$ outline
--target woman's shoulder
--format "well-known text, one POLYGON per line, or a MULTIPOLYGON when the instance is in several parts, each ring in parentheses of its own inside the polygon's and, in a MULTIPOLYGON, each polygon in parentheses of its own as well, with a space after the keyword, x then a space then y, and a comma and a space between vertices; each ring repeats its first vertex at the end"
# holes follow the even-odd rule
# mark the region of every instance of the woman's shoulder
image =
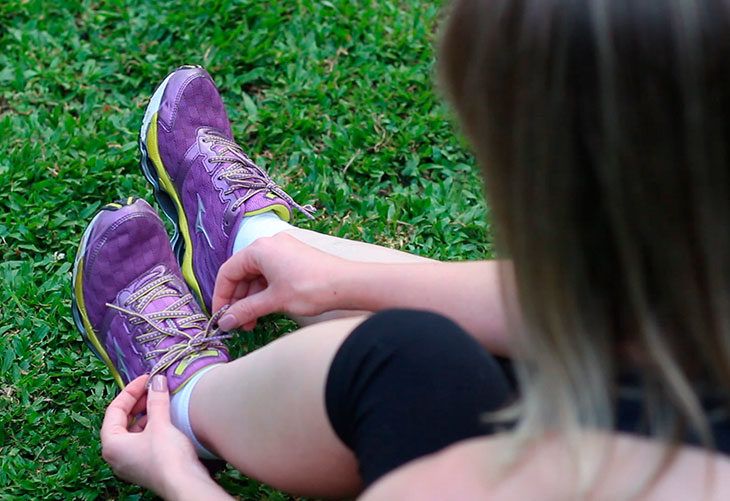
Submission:
MULTIPOLYGON (((505 452, 511 448, 511 436, 493 436, 463 441, 437 453, 412 462, 392 472, 373 485, 361 498, 366 501, 401 499, 435 500, 450 499, 494 499, 498 500, 529 499, 562 500, 576 497, 577 475, 569 448, 557 439, 545 440, 529 448, 520 460, 507 469, 505 452)), ((605 452, 604 460, 599 462, 601 474, 596 477, 587 499, 599 500, 636 497, 642 486, 646 486, 656 468, 660 466, 666 447, 660 442, 627 435, 592 434, 582 443, 605 452)), ((640 499, 647 501, 674 499, 704 499, 711 500, 730 499, 730 461, 726 456, 716 455, 694 447, 681 447, 670 465, 640 499)))

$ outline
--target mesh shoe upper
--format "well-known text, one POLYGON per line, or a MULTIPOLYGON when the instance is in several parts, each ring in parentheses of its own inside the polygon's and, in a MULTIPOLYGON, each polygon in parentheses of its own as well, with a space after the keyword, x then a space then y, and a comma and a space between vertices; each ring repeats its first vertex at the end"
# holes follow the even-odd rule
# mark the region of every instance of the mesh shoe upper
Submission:
POLYGON ((170 391, 175 391, 203 366, 228 361, 228 353, 220 340, 229 337, 215 328, 215 319, 209 320, 192 297, 172 253, 162 221, 145 201, 140 200, 113 210, 104 210, 95 218, 87 232, 79 261, 81 286, 75 300, 88 322, 83 331, 123 385, 145 372, 167 374, 170 391))

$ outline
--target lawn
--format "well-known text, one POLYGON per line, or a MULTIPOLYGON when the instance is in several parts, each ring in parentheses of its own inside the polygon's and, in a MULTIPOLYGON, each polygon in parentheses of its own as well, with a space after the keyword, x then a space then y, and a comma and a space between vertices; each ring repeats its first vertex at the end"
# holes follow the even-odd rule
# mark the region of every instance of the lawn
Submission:
MULTIPOLYGON (((29 498, 40 499, 151 498, 143 489, 118 481, 101 459, 98 432, 104 408, 117 391, 110 377, 82 343, 70 315, 70 272, 76 246, 87 221, 103 203, 133 194, 154 201, 138 167, 137 135, 146 100, 162 78, 179 64, 202 64, 210 71, 223 93, 238 141, 299 201, 315 203, 319 210, 315 221, 296 220, 305 227, 340 236, 370 241, 442 259, 478 258, 491 254, 487 216, 475 165, 434 85, 434 43, 441 3, 418 0, 265 1, 234 0, 150 1, 3 0, 0 4, 0 350, 0 499, 29 498)), ((230 493, 245 499, 288 499, 284 495, 228 469, 217 477, 230 493)), ((231 343, 239 355, 293 329, 291 321, 273 317, 250 335, 239 334, 231 343)))

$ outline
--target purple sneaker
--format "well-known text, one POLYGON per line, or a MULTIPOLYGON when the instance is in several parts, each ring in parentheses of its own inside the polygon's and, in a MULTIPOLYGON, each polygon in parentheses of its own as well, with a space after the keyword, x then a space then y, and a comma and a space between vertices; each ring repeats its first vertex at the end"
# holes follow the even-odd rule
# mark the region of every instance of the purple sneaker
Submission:
POLYGON ((172 243, 184 277, 191 289, 209 312, 217 273, 220 267, 231 255, 236 233, 244 217, 272 211, 285 221, 289 221, 294 207, 309 217, 314 210, 311 206, 300 206, 245 154, 234 141, 229 120, 219 93, 209 74, 202 67, 184 66, 167 76, 154 93, 146 110, 139 138, 143 173, 153 186, 157 200, 176 228, 172 243))
POLYGON ((228 362, 229 355, 221 340, 229 336, 216 329, 217 317, 209 320, 192 297, 173 255, 163 223, 146 201, 130 198, 122 202, 106 205, 94 218, 85 231, 74 263, 72 308, 74 319, 84 339, 92 350, 109 368, 116 382, 122 388, 132 380, 145 373, 167 375, 170 392, 175 392, 203 367, 228 362))

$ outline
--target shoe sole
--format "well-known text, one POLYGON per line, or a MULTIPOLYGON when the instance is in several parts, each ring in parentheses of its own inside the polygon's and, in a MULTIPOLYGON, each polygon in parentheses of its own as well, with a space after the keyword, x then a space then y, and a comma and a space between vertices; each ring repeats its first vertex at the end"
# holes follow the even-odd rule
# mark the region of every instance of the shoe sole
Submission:
MULTIPOLYGON (((155 91, 147 106, 142 123, 139 136, 139 144, 141 156, 141 169, 145 177, 153 187, 155 198, 164 213, 172 223, 174 227, 174 233, 170 241, 184 278, 205 313, 210 314, 204 301, 201 288, 193 269, 193 246, 186 215, 183 208, 180 194, 176 190, 162 162, 159 152, 157 138, 157 119, 160 106, 167 84, 175 72, 167 76, 155 91)), ((184 66, 178 69, 202 68, 199 66, 184 66)))
MULTIPOLYGON (((105 206, 94 217, 84 232, 75 257, 72 278, 73 291, 72 298, 72 316, 75 324, 87 346, 108 368, 117 384, 122 390, 125 386, 121 374, 117 371, 92 326, 87 313, 83 292, 83 275, 84 257, 86 253, 89 238, 97 221, 104 210, 116 210, 124 206, 118 203, 112 203, 105 206)), ((131 196, 127 201, 127 205, 132 204, 134 200, 131 196)))

